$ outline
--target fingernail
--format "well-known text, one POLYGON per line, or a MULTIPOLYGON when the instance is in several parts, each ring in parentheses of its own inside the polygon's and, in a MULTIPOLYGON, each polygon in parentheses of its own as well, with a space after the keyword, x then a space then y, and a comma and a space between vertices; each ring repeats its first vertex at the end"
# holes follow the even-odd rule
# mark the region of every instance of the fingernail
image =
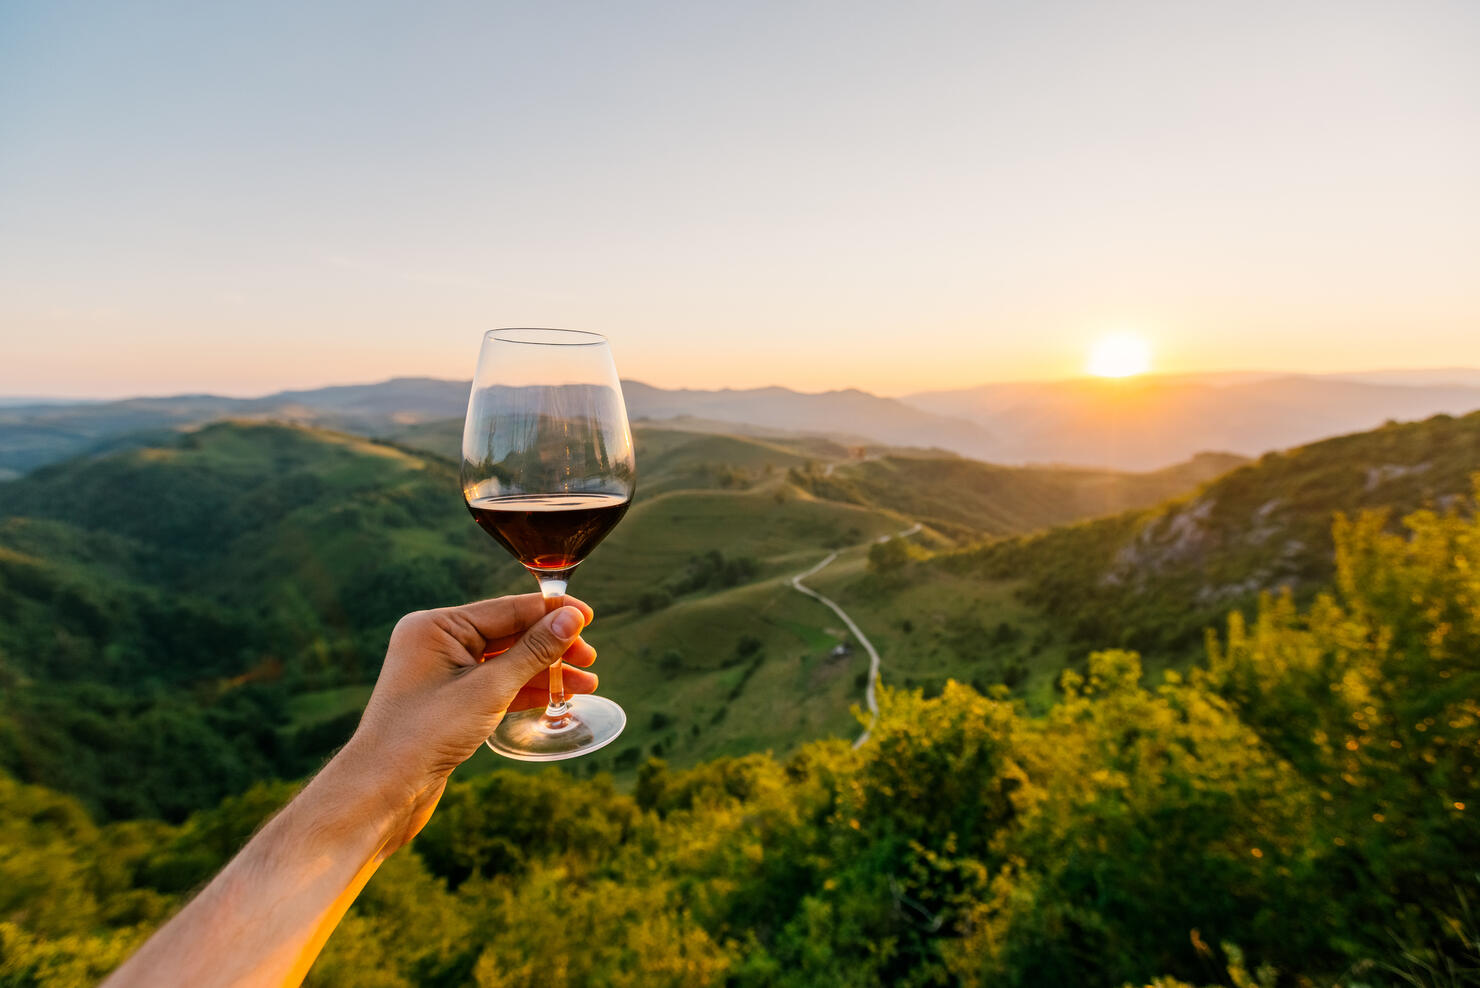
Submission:
POLYGON ((552 622, 551 629, 559 638, 572 638, 582 629, 583 617, 580 611, 572 606, 565 606, 558 610, 552 622))

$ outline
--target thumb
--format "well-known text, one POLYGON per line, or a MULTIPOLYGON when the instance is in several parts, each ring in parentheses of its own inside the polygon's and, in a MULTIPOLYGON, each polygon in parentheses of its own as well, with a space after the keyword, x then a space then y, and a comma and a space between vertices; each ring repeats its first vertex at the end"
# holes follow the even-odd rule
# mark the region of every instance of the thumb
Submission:
POLYGON ((489 705, 501 710, 512 701, 520 688, 537 673, 553 664, 578 637, 585 624, 584 615, 577 607, 566 605, 555 610, 530 627, 508 651, 487 660, 468 677, 486 697, 489 705))

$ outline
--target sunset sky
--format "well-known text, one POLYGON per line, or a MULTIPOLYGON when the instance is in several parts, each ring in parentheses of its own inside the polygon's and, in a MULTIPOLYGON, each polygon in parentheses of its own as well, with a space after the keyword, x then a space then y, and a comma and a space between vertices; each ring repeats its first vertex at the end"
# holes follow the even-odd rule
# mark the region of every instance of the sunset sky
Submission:
POLYGON ((1087 3, 705 2, 92 4, 41 1, 0 3, 0 395, 118 395, 196 391, 242 394, 411 374, 470 376, 481 330, 505 325, 570 326, 609 334, 623 374, 665 386, 862 387, 883 393, 1082 373, 1094 342, 1115 332, 1139 335, 1157 371, 1244 368, 1314 371, 1480 364, 1480 4, 1469 2, 1087 3))

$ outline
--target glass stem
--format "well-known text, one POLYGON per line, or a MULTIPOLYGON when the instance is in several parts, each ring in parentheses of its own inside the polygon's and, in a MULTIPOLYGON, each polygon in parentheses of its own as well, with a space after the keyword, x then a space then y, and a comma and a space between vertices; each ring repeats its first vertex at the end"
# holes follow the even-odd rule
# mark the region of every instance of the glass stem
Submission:
MULTIPOLYGON (((549 700, 543 717, 547 727, 556 728, 565 726, 568 722, 570 715, 563 684, 563 662, 558 659, 549 667, 549 700)), ((561 607, 564 603, 569 580, 537 577, 544 601, 547 614, 561 607)))

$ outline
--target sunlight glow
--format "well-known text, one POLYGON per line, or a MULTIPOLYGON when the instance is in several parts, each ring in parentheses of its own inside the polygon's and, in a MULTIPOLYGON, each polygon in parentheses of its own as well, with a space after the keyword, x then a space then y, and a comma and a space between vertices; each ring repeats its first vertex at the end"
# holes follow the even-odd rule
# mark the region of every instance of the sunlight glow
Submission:
POLYGON ((1150 368, 1150 346, 1144 338, 1130 333, 1114 333, 1097 340, 1091 348, 1087 364, 1087 372, 1093 376, 1109 378, 1122 378, 1144 373, 1150 368))

